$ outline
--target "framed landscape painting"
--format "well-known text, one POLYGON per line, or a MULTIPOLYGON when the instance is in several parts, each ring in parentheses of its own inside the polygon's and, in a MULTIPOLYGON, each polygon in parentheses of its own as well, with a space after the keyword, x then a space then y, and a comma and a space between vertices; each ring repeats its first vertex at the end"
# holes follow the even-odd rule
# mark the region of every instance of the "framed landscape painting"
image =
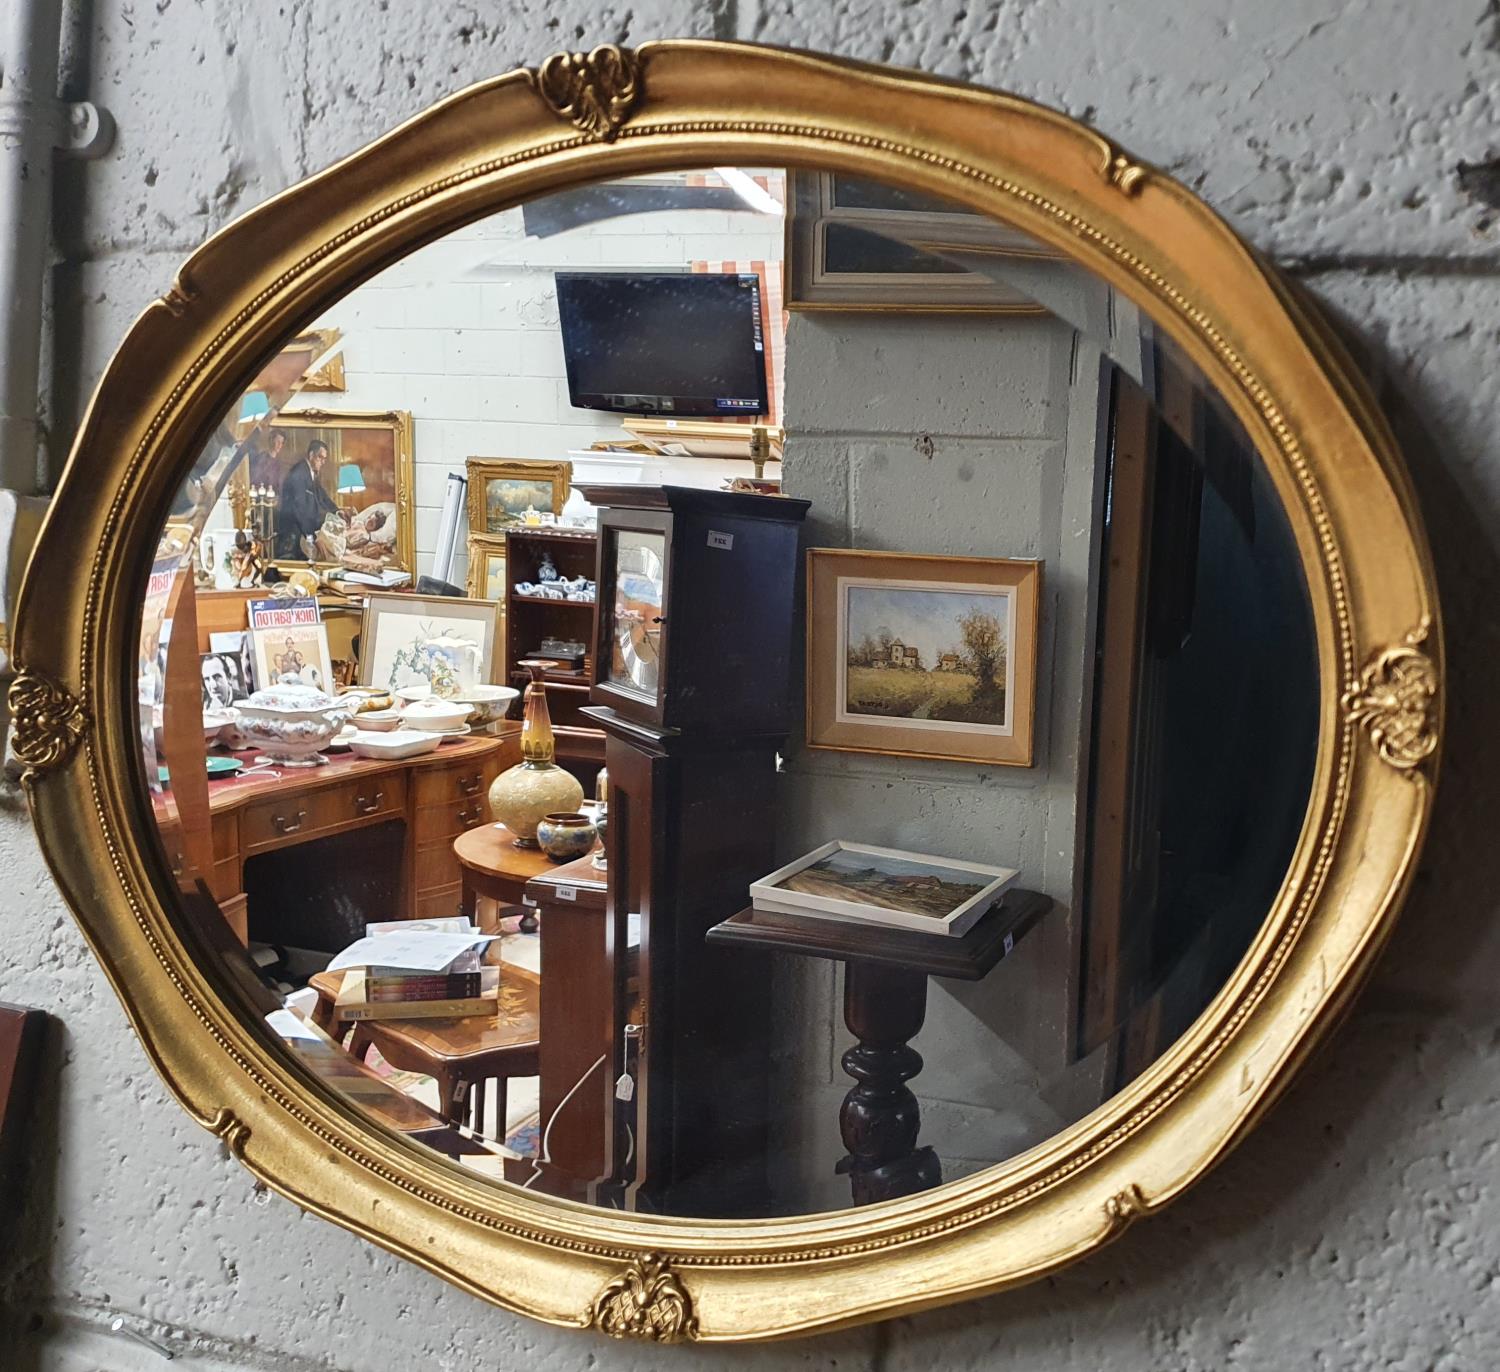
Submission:
POLYGON ((758 910, 895 927, 960 937, 982 918, 1018 877, 1018 870, 834 840, 750 885, 753 907, 758 910))
POLYGON ((469 533, 500 535, 510 528, 526 525, 529 517, 546 513, 560 515, 570 492, 571 463, 562 461, 470 457, 467 461, 469 533))
POLYGON ((467 546, 467 594, 472 599, 494 601, 501 604, 502 612, 507 590, 506 565, 506 547, 504 539, 488 538, 470 534, 467 546))
POLYGON ((809 747, 927 757, 983 764, 1031 766, 1035 687, 1037 623, 1041 572, 1040 562, 834 549, 810 549, 808 554, 807 739, 809 747))

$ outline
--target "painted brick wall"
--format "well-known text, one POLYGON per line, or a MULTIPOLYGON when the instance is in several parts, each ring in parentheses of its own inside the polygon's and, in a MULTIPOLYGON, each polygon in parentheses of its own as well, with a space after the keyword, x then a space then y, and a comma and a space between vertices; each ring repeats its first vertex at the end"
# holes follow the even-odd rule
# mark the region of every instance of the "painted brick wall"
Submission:
MULTIPOLYGON (((1500 926, 1494 817, 1500 810, 1500 730, 1494 688, 1500 625, 1500 401, 1493 382, 1500 316, 1500 254, 1485 182, 1457 168, 1495 155, 1500 25, 1488 0, 1357 0, 1103 4, 1096 0, 693 0, 526 0, 504 7, 417 0, 160 0, 150 5, 71 0, 70 80, 113 108, 120 142, 106 163, 65 172, 50 421, 59 450, 114 341, 206 231, 462 84, 563 46, 696 33, 806 45, 1001 85, 1084 116, 1195 187, 1324 301, 1357 346, 1399 427, 1434 537, 1449 620, 1451 708, 1443 790, 1421 877, 1390 952, 1339 1035, 1250 1139, 1194 1193, 1105 1253, 1040 1285, 921 1317, 784 1347, 693 1350, 682 1366, 747 1369, 1045 1369, 1054 1372, 1303 1368, 1485 1369, 1500 1365, 1497 1020, 1500 926)), ((99 1333, 116 1310, 176 1345, 188 1366, 311 1369, 645 1369, 674 1361, 649 1350, 590 1342, 503 1315, 263 1192, 169 1101, 50 883, 15 795, 0 796, 0 995, 51 1010, 64 1025, 40 1119, 31 1212, 0 1258, 11 1324, 34 1328, 2 1365, 89 1370, 157 1367, 158 1358, 99 1333)))

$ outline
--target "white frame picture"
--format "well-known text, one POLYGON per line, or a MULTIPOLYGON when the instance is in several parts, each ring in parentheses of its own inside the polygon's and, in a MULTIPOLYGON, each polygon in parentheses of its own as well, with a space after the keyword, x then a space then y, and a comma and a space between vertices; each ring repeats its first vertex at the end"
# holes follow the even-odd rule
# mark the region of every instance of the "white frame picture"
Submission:
POLYGON ((496 602, 455 597, 373 592, 366 597, 361 627, 358 685, 387 687, 397 653, 421 640, 434 641, 457 631, 476 638, 479 654, 473 683, 460 680, 459 687, 493 683, 498 633, 498 607, 496 602))
POLYGON ((751 884, 752 907, 760 911, 876 925, 958 937, 966 933, 1019 877, 1018 870, 917 853, 833 840, 751 884), (783 882, 837 853, 849 853, 961 874, 989 878, 978 892, 939 918, 883 908, 854 900, 844 900, 785 889, 783 882))

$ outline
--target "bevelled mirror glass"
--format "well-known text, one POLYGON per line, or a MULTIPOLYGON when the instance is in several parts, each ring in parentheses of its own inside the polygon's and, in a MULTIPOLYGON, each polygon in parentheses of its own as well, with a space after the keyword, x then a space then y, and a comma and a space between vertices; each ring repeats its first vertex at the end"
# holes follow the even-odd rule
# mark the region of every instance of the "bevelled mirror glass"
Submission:
MULTIPOLYGON (((347 263, 280 310, 235 368, 212 374, 130 515, 142 528, 110 591, 132 627, 107 654, 128 727, 97 757, 110 768, 176 958, 265 1063, 318 1139, 324 1109, 385 1152, 333 1151, 447 1207, 607 1269, 637 1241, 640 1258, 586 1313, 607 1332, 662 1337, 779 1331, 940 1298, 886 1277, 874 1301, 839 1294, 826 1314, 750 1314, 731 1270, 803 1248, 833 1258, 1007 1215, 1010 1178, 1078 1173, 1171 1103, 1249 1025, 1308 919, 1343 824, 1374 822, 1346 782, 1351 752, 1408 788, 1390 833, 1420 831, 1437 696, 1425 562, 1400 484, 1334 498, 1342 521, 1362 502, 1406 531, 1424 610, 1372 657, 1350 633, 1390 589, 1353 581, 1327 547, 1340 536, 1295 430, 1341 413, 1352 432, 1384 434, 1347 374, 1278 408, 1205 310, 1196 318, 1169 271, 1215 255, 1183 232, 1153 269, 1110 236, 1163 234, 1187 198, 1105 146, 1099 228, 1035 190, 1006 201, 1001 178, 939 188, 929 164, 889 143, 884 162, 765 133, 732 156, 656 129, 649 159, 615 136, 652 71, 720 61, 731 83, 791 57, 665 46, 646 64, 604 52, 541 69, 537 109, 572 117, 588 164, 443 210, 347 263)), ((1356 957, 1354 933, 1288 1033, 1197 1097, 1232 1123, 1274 1084, 1356 957)), ((1247 272, 1246 299, 1337 369, 1326 338, 1207 218, 1194 229, 1247 272)), ((1201 1168, 1186 1152, 1095 1201, 1097 1242, 1201 1168)), ((556 1320, 534 1270, 507 1249, 490 1293, 556 1320)), ((941 105, 968 97, 906 79, 907 118, 953 137, 941 105)), ((207 1120, 255 1165, 256 1125, 240 1107, 207 1120)), ((1062 1260, 1022 1235, 984 1279, 1062 1260)), ((817 62, 829 102, 884 79, 817 62)), ((1057 139, 1100 139, 1018 106, 987 117, 1039 121, 1057 139)), ((290 1143, 260 1168, 296 1194, 290 1143)), ((467 1258, 418 1257, 464 1279, 467 1258)), ((405 1252, 416 1240, 356 1217, 405 1252)))

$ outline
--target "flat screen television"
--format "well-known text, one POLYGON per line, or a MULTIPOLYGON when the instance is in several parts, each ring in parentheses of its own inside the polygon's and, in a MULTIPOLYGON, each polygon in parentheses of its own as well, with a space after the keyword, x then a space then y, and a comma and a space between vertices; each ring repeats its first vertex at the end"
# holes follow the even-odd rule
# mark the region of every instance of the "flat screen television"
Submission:
POLYGON ((661 274, 560 272, 555 274, 561 331, 571 403, 574 407, 645 415, 750 417, 768 414, 768 391, 759 280, 755 274, 661 274))

